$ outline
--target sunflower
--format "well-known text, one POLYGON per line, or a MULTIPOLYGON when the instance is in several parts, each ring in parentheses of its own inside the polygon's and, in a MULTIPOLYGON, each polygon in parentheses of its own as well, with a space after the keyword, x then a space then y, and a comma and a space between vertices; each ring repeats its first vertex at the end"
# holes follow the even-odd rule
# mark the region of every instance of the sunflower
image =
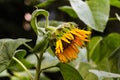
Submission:
POLYGON ((79 53, 78 46, 80 47, 84 46, 85 43, 83 42, 88 42, 89 40, 87 39, 89 34, 91 34, 91 32, 89 31, 82 30, 77 28, 75 24, 71 23, 64 23, 63 25, 59 26, 59 28, 55 31, 56 43, 55 50, 55 54, 62 63, 66 63, 77 58, 77 54, 79 53))

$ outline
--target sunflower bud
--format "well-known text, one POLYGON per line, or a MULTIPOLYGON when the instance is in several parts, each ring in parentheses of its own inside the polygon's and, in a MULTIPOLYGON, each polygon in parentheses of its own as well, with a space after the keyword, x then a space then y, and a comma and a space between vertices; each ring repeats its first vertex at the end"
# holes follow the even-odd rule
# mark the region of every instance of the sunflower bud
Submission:
POLYGON ((67 22, 69 23, 65 23, 59 26, 58 27, 54 33, 52 35, 52 39, 54 43, 52 44, 56 47, 55 48, 54 50, 55 54, 62 63, 66 63, 77 58, 77 54, 79 53, 78 46, 80 47, 84 46, 84 42, 88 42, 89 40, 87 39, 89 34, 91 34, 91 32, 89 31, 82 30, 78 28, 76 24, 71 22, 67 22))

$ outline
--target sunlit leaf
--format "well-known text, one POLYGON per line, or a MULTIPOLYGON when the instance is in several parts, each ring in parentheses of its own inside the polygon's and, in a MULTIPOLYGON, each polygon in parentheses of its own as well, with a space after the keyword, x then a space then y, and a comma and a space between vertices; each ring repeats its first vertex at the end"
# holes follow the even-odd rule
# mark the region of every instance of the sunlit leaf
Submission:
MULTIPOLYGON (((46 53, 45 52, 43 56, 44 58, 42 62, 41 68, 43 69, 44 68, 51 67, 49 66, 54 66, 59 62, 57 58, 54 56, 54 57, 47 52, 46 53)), ((56 69, 53 67, 55 69, 52 69, 52 71, 59 70, 57 69, 56 69)), ((49 68, 49 70, 50 70, 50 69, 49 68)))
POLYGON ((14 51, 21 45, 25 43, 25 42, 29 42, 31 40, 23 39, 1 39, 0 42, 0 47, 1 45, 0 50, 0 72, 6 69, 10 63, 12 59, 14 51))
POLYGON ((4 70, 4 71, 0 73, 0 77, 6 77, 11 75, 6 71, 8 70, 4 70))
POLYGON ((9 77, 12 79, 10 80, 30 80, 30 79, 26 72, 25 71, 23 72, 14 72, 14 76, 9 77))
POLYGON ((65 80, 83 80, 83 79, 77 70, 71 66, 67 64, 58 63, 60 64, 56 65, 59 67, 64 79, 65 80))
POLYGON ((92 67, 93 65, 92 64, 90 65, 89 63, 85 63, 81 62, 79 65, 79 66, 78 70, 81 75, 82 76, 84 80, 97 80, 98 79, 97 76, 96 76, 93 74, 89 72, 89 68, 90 69, 94 68, 92 67), (91 67, 91 65, 92 65, 92 66, 91 67), (86 77, 86 75, 87 75, 87 76, 86 77))
POLYGON ((81 0, 70 0, 71 5, 74 10, 80 19, 87 25, 93 29, 98 31, 103 32, 105 28, 105 26, 107 22, 109 17, 109 13, 110 7, 109 0, 89 0, 85 2, 84 2, 81 0))
POLYGON ((89 70, 89 72, 93 73, 97 76, 99 80, 101 80, 105 78, 116 78, 120 77, 120 75, 118 74, 113 73, 109 72, 102 71, 98 70, 89 70))

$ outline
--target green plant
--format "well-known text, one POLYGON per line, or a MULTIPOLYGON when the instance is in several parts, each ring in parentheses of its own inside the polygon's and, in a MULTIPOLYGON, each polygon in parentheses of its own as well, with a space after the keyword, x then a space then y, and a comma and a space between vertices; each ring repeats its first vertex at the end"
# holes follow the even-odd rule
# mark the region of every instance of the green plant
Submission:
MULTIPOLYGON (((120 68, 119 62, 120 56, 120 34, 116 33, 112 33, 106 36, 95 36, 89 35, 92 30, 98 31, 99 32, 103 32, 106 27, 107 22, 110 20, 119 20, 119 16, 117 13, 115 18, 109 18, 110 8, 110 4, 119 8, 119 4, 115 4, 116 2, 120 3, 120 1, 116 0, 88 0, 84 1, 80 0, 69 0, 71 6, 65 6, 59 7, 60 10, 67 13, 71 17, 75 18, 79 18, 82 22, 83 21, 89 31, 82 30, 78 30, 75 23, 71 22, 63 22, 55 21, 60 23, 60 25, 54 26, 49 24, 49 12, 43 9, 37 9, 32 13, 31 24, 32 28, 36 34, 37 36, 36 45, 32 48, 26 43, 31 41, 32 40, 19 38, 20 39, 1 39, 0 42, 0 72, 4 71, 5 69, 4 73, 1 73, 1 76, 5 74, 11 78, 11 80, 48 80, 50 79, 43 75, 43 71, 48 71, 53 72, 60 71, 64 80, 118 80, 120 76, 119 74, 120 72, 120 68), (25 57, 26 53, 27 53, 25 49, 19 49, 17 48, 22 45, 23 45, 27 47, 32 54, 27 57, 28 58, 25 57), (40 22, 36 19, 39 15, 43 15, 45 17, 46 21, 44 22, 40 22), (6 70, 11 70, 13 75, 13 76, 7 73, 6 70), (71 51, 70 53, 67 49, 66 52, 64 52, 67 46, 68 47, 70 46, 69 50, 71 51), (84 41, 88 41, 88 39, 91 40, 87 43, 84 43, 84 41), (44 24, 41 28, 41 23, 45 23, 44 24), (76 53, 80 51, 77 57, 76 53), (35 70, 30 68, 35 67, 35 70), (54 56, 57 55, 58 59, 54 56), (71 45, 75 47, 71 48, 71 45), (78 48, 79 45, 82 48, 78 48), (80 43, 76 42, 80 41, 80 43), (68 33, 70 34, 65 34, 68 33), (78 38, 75 37, 77 36, 78 38), (56 42, 58 41, 59 43, 56 42), (65 54, 60 54, 63 53, 65 54), (66 54, 69 53, 71 54, 66 54), (78 57, 77 59, 75 58, 78 57)), ((35 6, 38 8, 46 6, 55 1, 53 0, 49 0, 44 3, 38 4, 35 6)))

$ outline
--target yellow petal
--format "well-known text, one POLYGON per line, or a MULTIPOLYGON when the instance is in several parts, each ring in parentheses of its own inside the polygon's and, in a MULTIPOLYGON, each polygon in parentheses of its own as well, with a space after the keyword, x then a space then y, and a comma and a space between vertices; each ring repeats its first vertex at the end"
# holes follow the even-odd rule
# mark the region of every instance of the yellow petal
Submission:
POLYGON ((58 59, 63 63, 67 63, 68 61, 68 59, 61 53, 57 55, 58 59))
POLYGON ((63 53, 68 60, 70 61, 72 57, 71 57, 70 53, 71 51, 67 48, 66 48, 63 53))
POLYGON ((60 40, 57 40, 56 43, 56 49, 59 48, 60 44, 59 46, 60 40))
POLYGON ((60 49, 58 49, 60 48, 56 49, 55 54, 56 54, 60 53, 60 49))
POLYGON ((65 37, 69 39, 69 40, 73 40, 74 38, 72 34, 71 33, 67 33, 63 36, 65 37))
POLYGON ((72 54, 72 58, 74 59, 78 58, 77 57, 78 52, 77 54, 74 49, 70 46, 72 51, 71 50, 72 54))
POLYGON ((82 39, 83 38, 85 37, 83 36, 82 36, 78 33, 76 31, 72 30, 71 33, 77 36, 82 39))
POLYGON ((70 43, 70 41, 69 41, 64 37, 62 37, 61 40, 66 41, 64 42, 70 43))
POLYGON ((63 54, 64 54, 66 58, 70 61, 76 58, 77 57, 77 53, 75 53, 75 52, 70 45, 69 47, 65 49, 63 54))
POLYGON ((83 43, 80 41, 75 41, 75 45, 76 44, 81 47, 83 46, 83 43))
POLYGON ((89 31, 81 30, 77 28, 74 30, 82 36, 86 38, 89 36, 86 34, 91 34, 91 32, 89 31))
POLYGON ((71 44, 71 46, 74 50, 77 54, 79 51, 77 47, 73 44, 71 44))
POLYGON ((63 51, 62 41, 61 40, 57 40, 56 45, 56 53, 64 52, 63 51))
POLYGON ((62 53, 63 51, 62 41, 60 39, 60 49, 62 53))

